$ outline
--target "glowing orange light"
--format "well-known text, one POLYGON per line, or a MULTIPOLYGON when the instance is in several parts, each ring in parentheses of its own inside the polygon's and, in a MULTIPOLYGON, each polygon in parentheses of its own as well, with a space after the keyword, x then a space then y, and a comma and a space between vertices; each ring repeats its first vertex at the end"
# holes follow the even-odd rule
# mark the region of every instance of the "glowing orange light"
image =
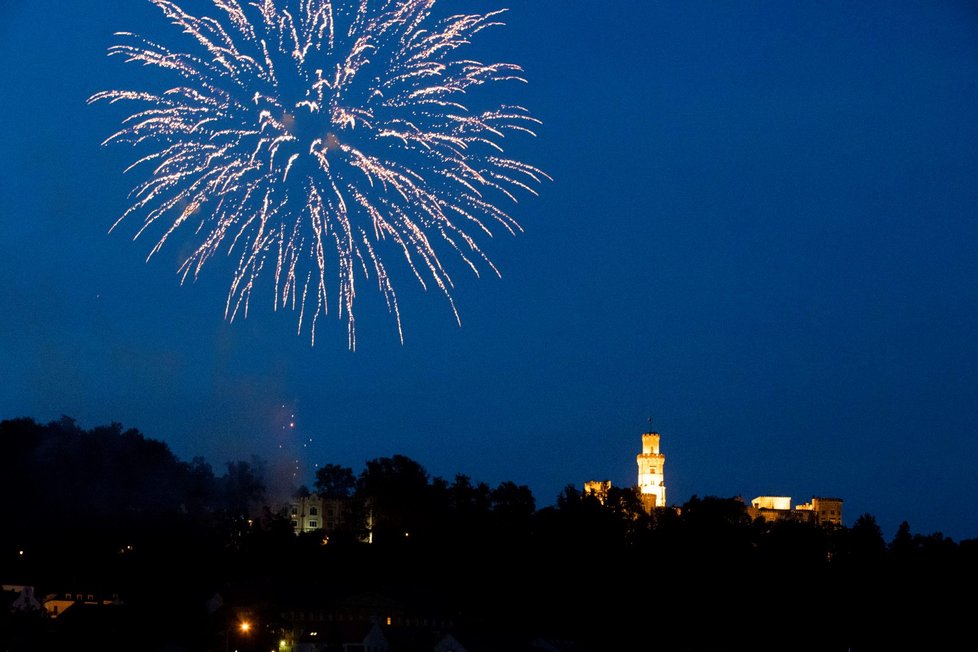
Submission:
POLYGON ((239 628, 242 633, 247 633, 249 632, 251 628, 251 624, 247 621, 243 621, 239 624, 239 628))

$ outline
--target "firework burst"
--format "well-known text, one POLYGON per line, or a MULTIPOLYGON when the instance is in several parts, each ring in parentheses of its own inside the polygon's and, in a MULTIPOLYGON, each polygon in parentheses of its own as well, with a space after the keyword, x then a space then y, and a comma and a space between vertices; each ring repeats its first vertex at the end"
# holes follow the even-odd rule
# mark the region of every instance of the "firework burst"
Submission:
POLYGON ((476 241, 491 234, 493 225, 515 234, 520 225, 501 207, 549 177, 537 168, 505 156, 501 143, 508 132, 532 133, 537 121, 523 107, 498 105, 472 110, 462 101, 476 96, 475 87, 506 81, 523 81, 519 66, 457 58, 458 51, 483 29, 499 25, 500 12, 434 18, 435 0, 212 0, 216 18, 192 15, 170 0, 149 0, 190 40, 185 53, 130 33, 118 33, 121 43, 110 48, 108 54, 160 69, 180 81, 164 92, 113 90, 97 93, 88 101, 131 102, 139 106, 105 142, 123 142, 149 150, 130 167, 150 171, 131 193, 132 204, 113 227, 134 214, 144 221, 136 237, 154 225, 163 225, 149 258, 178 233, 195 239, 180 269, 181 282, 197 278, 206 262, 220 251, 233 258, 235 269, 226 300, 225 317, 246 316, 258 280, 271 275, 275 309, 290 308, 298 313, 298 333, 307 325, 314 345, 317 323, 332 301, 347 324, 349 347, 356 348, 354 308, 358 279, 371 280, 383 295, 403 343, 400 309, 380 248, 393 246, 422 287, 437 286, 460 322, 452 297, 453 281, 439 255, 449 250, 477 275, 486 268, 500 274, 476 241))

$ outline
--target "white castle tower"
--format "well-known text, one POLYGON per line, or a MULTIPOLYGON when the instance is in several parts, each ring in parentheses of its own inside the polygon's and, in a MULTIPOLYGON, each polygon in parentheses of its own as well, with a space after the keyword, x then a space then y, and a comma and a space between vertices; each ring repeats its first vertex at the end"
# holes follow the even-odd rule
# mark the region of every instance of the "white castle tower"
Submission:
POLYGON ((660 435, 655 432, 647 432, 642 435, 642 453, 637 455, 638 475, 638 485, 642 502, 648 512, 654 508, 666 506, 666 491, 664 481, 664 465, 665 457, 660 451, 660 435))

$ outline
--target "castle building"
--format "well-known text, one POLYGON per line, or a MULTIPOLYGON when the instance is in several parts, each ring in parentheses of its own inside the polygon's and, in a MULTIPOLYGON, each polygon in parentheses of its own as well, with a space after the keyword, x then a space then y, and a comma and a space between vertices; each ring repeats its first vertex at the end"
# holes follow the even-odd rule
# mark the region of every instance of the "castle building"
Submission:
MULTIPOLYGON (((841 498, 813 496, 810 502, 798 505, 792 509, 790 496, 776 495, 755 497, 745 509, 752 520, 762 517, 769 522, 786 520, 823 526, 843 526, 842 510, 843 502, 841 498)), ((665 455, 660 450, 660 433, 650 431, 642 434, 642 451, 636 458, 638 469, 637 490, 644 509, 650 513, 655 509, 667 507, 664 474, 665 455)), ((584 483, 584 496, 594 496, 602 504, 606 503, 612 484, 610 480, 591 480, 584 483)), ((744 498, 738 498, 742 503, 744 498)))
POLYGON ((837 526, 842 526, 842 509, 843 499, 835 497, 812 497, 811 502, 796 506, 796 510, 813 512, 815 522, 820 525, 831 524, 837 526))
POLYGON ((769 522, 783 520, 789 520, 816 524, 821 526, 830 525, 842 526, 842 506, 843 502, 842 498, 812 497, 811 502, 798 505, 792 511, 791 506, 791 498, 787 496, 760 496, 753 499, 747 511, 752 520, 762 517, 769 522))
POLYGON ((660 451, 660 435, 655 432, 647 432, 642 435, 642 453, 637 455, 638 475, 638 486, 641 498, 646 510, 650 512, 653 508, 666 506, 666 490, 664 480, 664 468, 665 456, 660 451))
POLYGON ((602 505, 607 502, 608 493, 612 486, 611 480, 603 480, 599 481, 595 480, 585 482, 584 487, 584 495, 594 495, 602 505))

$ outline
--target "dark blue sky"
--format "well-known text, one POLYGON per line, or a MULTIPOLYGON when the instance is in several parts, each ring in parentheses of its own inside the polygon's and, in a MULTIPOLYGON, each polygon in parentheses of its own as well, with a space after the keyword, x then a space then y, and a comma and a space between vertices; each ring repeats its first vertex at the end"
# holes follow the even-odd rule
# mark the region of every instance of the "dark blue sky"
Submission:
MULTIPOLYGON (((492 484, 508 479, 530 485, 540 505, 550 504, 564 485, 598 477, 633 485, 641 435, 651 414, 666 454, 669 502, 700 495, 792 495, 796 504, 818 494, 844 497, 847 524, 865 511, 876 515, 888 540, 904 518, 915 532, 978 537, 978 56, 978 10, 972 2, 689 2, 532 0, 512 4, 505 28, 481 34, 475 54, 522 64, 531 83, 502 91, 543 120, 539 138, 514 141, 509 153, 542 167, 555 178, 512 212, 527 231, 518 237, 500 236, 485 246, 504 277, 456 275, 460 329, 443 298, 402 282, 399 289, 406 339, 402 347, 376 291, 360 292, 357 352, 347 350, 344 323, 331 314, 313 347, 295 332, 295 317, 257 300, 247 321, 222 320, 228 274, 217 266, 197 283, 178 286, 179 245, 145 263, 150 240, 131 241, 138 219, 109 234, 137 177, 122 175, 133 154, 125 147, 99 147, 125 114, 107 105, 85 106, 92 92, 140 86, 141 70, 105 56, 117 30, 171 39, 173 32, 147 1, 62 2, 8 0, 0 5, 0 279, 0 418, 74 416, 85 428, 116 420, 166 442, 184 459, 203 454, 216 465, 257 453, 285 477, 294 458, 309 476, 315 463, 336 462, 360 469, 367 458, 408 454, 438 476, 463 472, 492 484), (295 411, 297 428, 283 435, 283 414, 295 411)), ((474 12, 500 6, 484 0, 449 4, 474 12)))

